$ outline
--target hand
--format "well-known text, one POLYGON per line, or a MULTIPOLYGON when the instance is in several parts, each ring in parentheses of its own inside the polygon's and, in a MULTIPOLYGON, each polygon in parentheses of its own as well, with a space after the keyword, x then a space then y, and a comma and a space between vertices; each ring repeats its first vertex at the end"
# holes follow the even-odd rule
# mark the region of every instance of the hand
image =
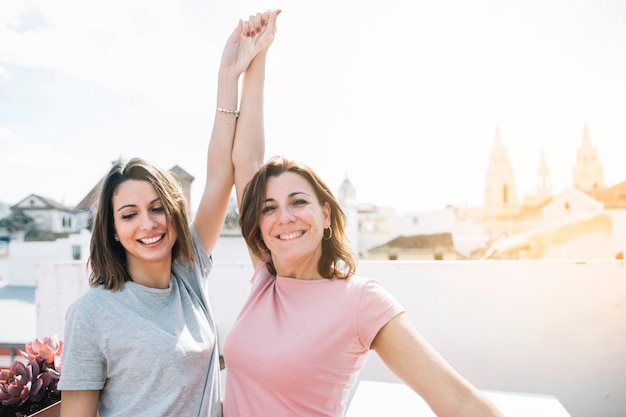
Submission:
POLYGON ((276 30, 276 19, 281 10, 276 10, 272 11, 268 11, 251 16, 246 23, 240 20, 237 26, 227 41, 223 52, 221 65, 237 77, 247 69, 251 61, 262 51, 266 51, 273 41, 276 30))

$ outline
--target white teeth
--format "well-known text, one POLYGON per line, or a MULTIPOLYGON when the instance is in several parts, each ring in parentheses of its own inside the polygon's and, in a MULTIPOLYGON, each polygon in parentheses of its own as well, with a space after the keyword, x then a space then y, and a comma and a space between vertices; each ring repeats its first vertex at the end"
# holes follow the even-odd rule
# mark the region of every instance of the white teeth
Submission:
POLYGON ((301 234, 301 232, 295 232, 290 234, 284 235, 279 235, 279 238, 282 240, 287 240, 295 238, 300 236, 301 234))
POLYGON ((160 240, 161 238, 161 236, 157 236, 159 237, 156 237, 148 239, 141 239, 141 242, 144 244, 151 244, 156 242, 160 240))

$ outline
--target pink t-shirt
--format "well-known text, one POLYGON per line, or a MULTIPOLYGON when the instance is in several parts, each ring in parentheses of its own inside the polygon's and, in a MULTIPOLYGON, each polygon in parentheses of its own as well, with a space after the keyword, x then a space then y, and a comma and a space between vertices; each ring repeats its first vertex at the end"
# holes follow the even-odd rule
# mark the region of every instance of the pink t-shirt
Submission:
POLYGON ((372 341, 382 326, 405 309, 375 280, 354 276, 348 279, 329 279, 307 280, 271 276, 262 260, 257 265, 253 276, 251 293, 224 342, 224 357, 226 365, 226 382, 223 406, 224 417, 292 417, 297 416, 318 417, 336 417, 343 416, 349 394, 367 358, 372 341))

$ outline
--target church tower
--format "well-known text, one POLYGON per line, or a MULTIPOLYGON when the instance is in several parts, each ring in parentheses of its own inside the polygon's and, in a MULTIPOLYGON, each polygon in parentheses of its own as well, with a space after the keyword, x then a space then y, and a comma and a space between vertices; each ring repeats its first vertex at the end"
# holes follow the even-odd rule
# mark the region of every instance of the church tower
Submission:
POLYGON ((545 155, 545 151, 546 150, 542 149, 540 162, 537 174, 537 180, 535 192, 537 197, 542 198, 550 197, 552 194, 552 187, 551 178, 546 159, 545 155))
POLYGON ((350 181, 346 172, 346 176, 339 189, 337 195, 337 199, 346 217, 346 233, 351 243, 352 250, 357 254, 361 253, 359 250, 360 235, 359 237, 359 222, 360 224, 356 196, 356 189, 350 181))
POLYGON ((339 189, 337 195, 337 199, 342 207, 352 202, 356 201, 356 190, 355 188, 348 178, 347 174, 339 189))
POLYGON ((584 192, 600 190, 605 188, 603 176, 603 168, 597 157, 597 150, 591 143, 587 126, 585 122, 581 147, 577 150, 577 160, 573 172, 573 183, 574 187, 584 192))
POLYGON ((494 239, 503 236, 507 236, 514 233, 514 221, 520 210, 512 167, 509 161, 508 152, 502 142, 499 127, 497 127, 494 145, 491 150, 489 164, 486 174, 486 181, 484 197, 484 218, 485 230, 488 235, 494 239))

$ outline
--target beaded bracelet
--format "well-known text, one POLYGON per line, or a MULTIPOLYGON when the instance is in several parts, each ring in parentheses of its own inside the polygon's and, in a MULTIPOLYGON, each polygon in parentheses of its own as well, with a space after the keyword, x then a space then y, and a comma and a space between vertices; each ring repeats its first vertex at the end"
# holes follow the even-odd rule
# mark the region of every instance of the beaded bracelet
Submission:
POLYGON ((233 110, 220 107, 217 107, 216 109, 217 111, 229 114, 232 114, 236 117, 234 118, 238 118, 240 114, 240 111, 238 110, 233 110))

